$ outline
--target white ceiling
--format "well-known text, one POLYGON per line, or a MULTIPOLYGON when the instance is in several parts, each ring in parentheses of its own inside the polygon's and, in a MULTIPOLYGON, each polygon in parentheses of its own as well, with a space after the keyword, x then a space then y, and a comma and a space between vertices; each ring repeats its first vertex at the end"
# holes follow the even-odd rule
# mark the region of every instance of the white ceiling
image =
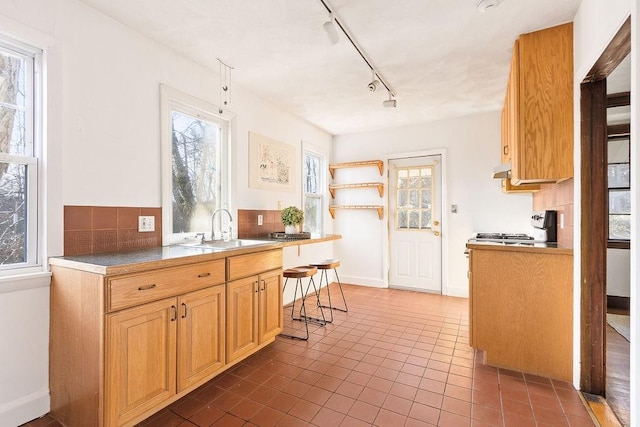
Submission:
POLYGON ((327 0, 338 17, 396 93, 398 108, 382 108, 382 101, 388 98, 386 91, 368 92, 367 85, 371 79, 371 71, 342 34, 338 44, 330 45, 321 27, 329 15, 319 0, 80 0, 84 3, 218 73, 217 57, 234 67, 231 87, 238 86, 297 115, 335 135, 382 129, 500 109, 503 101, 513 41, 521 34, 572 20, 581 0, 502 0, 500 6, 484 13, 478 11, 475 0, 327 0))

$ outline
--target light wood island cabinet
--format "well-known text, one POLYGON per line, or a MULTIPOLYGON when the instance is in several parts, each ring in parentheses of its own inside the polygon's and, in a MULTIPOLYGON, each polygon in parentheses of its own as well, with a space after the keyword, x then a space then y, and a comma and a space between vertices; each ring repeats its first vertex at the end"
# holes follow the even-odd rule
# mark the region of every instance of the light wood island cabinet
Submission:
POLYGON ((234 255, 215 254, 191 256, 184 262, 175 259, 114 268, 52 260, 50 366, 51 414, 65 426, 132 426, 188 393, 273 340, 282 327, 282 299, 281 292, 282 248, 234 255), (250 297, 257 300, 258 313, 266 317, 270 330, 258 336, 257 345, 234 356, 233 360, 227 359, 227 331, 236 331, 230 324, 236 320, 228 314, 242 312, 227 301, 229 283, 227 266, 241 265, 246 256, 252 260, 258 285, 250 297))
POLYGON ((468 244, 470 256, 469 285, 470 335, 470 345, 474 348, 485 351, 485 362, 490 365, 566 381, 572 381, 573 309, 573 257, 570 249, 513 247, 468 244))

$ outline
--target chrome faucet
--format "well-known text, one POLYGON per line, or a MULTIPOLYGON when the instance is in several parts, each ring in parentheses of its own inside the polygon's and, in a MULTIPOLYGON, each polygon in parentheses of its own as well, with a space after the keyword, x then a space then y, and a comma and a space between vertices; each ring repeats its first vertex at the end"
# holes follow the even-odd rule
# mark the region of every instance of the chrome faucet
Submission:
POLYGON ((216 240, 215 235, 215 216, 220 212, 226 212, 229 218, 228 234, 228 238, 225 239, 224 234, 222 230, 222 222, 221 225, 221 240, 227 241, 231 238, 232 232, 232 227, 233 219, 231 213, 227 209, 221 208, 214 211, 211 217, 211 225, 212 223, 211 232, 211 240, 216 240))

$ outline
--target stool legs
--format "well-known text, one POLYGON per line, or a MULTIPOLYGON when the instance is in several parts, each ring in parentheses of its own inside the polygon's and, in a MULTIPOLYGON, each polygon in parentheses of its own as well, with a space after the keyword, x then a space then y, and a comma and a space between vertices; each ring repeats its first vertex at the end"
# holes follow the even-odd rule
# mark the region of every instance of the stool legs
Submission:
MULTIPOLYGON (((329 306, 320 305, 321 307, 328 308, 331 310, 335 310, 343 312, 348 312, 348 308, 344 294, 338 274, 336 268, 333 268, 342 298, 344 306, 344 309, 332 306, 331 298, 330 293, 329 287, 327 270, 322 268, 321 272, 320 285, 320 290, 322 287, 322 282, 323 274, 325 279, 328 298, 329 306)), ((333 315, 331 311, 331 321, 333 321, 333 315)), ((318 303, 319 305, 319 298, 318 303)))
MULTIPOLYGON (((303 287, 302 278, 297 278, 294 290, 294 297, 291 309, 291 316, 292 320, 303 321, 305 325, 305 336, 299 336, 281 333, 280 336, 293 339, 302 340, 308 340, 309 336, 308 323, 314 323, 323 326, 327 323, 325 317, 323 308, 319 306, 319 300, 318 291, 312 276, 310 276, 309 284, 308 284, 306 292, 303 287), (307 315, 305 302, 311 285, 312 286, 316 294, 318 305, 320 308, 320 313, 323 319, 311 317, 307 315), (295 310, 298 288, 300 289, 301 299, 301 304, 299 312, 299 317, 295 317, 295 310)), ((283 295, 284 293, 289 279, 287 276, 283 289, 283 295)))
MULTIPOLYGON (((307 321, 306 314, 305 297, 301 278, 297 278, 294 290, 294 299, 292 305, 292 311, 291 316, 293 320, 304 320, 306 334, 303 336, 299 336, 288 334, 281 333, 279 336, 287 338, 306 341, 309 337, 308 323, 307 321), (298 287, 300 288, 300 292, 302 297, 301 307, 300 309, 301 313, 304 313, 304 317, 298 318, 294 318, 295 305, 298 287)), ((283 289, 283 294, 286 289, 288 278, 286 278, 285 283, 283 289)))

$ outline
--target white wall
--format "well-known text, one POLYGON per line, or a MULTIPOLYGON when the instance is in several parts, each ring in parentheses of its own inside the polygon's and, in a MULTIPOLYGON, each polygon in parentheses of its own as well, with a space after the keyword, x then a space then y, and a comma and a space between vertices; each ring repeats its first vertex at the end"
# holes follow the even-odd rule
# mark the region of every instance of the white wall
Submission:
MULTIPOLYGON (((467 260, 464 254, 465 244, 473 231, 528 232, 532 201, 530 195, 503 194, 501 190, 500 181, 491 178, 493 168, 500 163, 500 112, 492 112, 414 126, 360 134, 337 136, 334 145, 332 162, 344 162, 361 160, 384 159, 391 155, 420 152, 437 149, 446 149, 445 199, 447 204, 443 212, 443 294, 468 297, 467 260), (450 204, 458 204, 458 214, 450 213, 450 204)), ((340 276, 344 282, 366 284, 377 286, 387 286, 387 272, 388 256, 386 252, 388 210, 386 205, 388 200, 386 196, 378 204, 385 204, 385 218, 381 222, 373 211, 337 211, 333 230, 344 237, 335 245, 336 253, 341 259, 340 276)), ((335 182, 357 182, 380 181, 380 177, 374 168, 338 169, 335 182)), ((385 195, 389 187, 384 173, 385 195)))
MULTIPOLYGON (((63 250, 63 205, 138 206, 161 207, 161 175, 159 126, 159 87, 161 83, 218 105, 218 74, 190 61, 74 0, 0 0, 0 32, 45 49, 46 63, 47 118, 45 156, 43 167, 46 177, 44 198, 47 254, 51 256, 61 255, 63 250)), ((48 280, 5 280, 0 283, 4 292, 0 293, 0 333, 5 350, 0 365, 0 426, 18 425, 48 412, 48 280)), ((248 190, 248 131, 253 131, 296 147, 300 159, 302 142, 329 157, 332 140, 331 135, 243 90, 232 82, 233 102, 228 109, 235 113, 231 184, 232 194, 231 209, 277 209, 277 201, 299 206, 301 202, 300 184, 293 193, 248 190)), ((329 258, 333 255, 333 243, 304 247, 304 257, 315 260, 329 258)), ((285 267, 303 261, 296 252, 285 252, 285 267)))
MULTIPOLYGON (((607 46, 612 38, 633 10, 632 21, 632 45, 631 60, 632 64, 631 95, 631 146, 637 148, 637 90, 639 86, 637 67, 639 39, 638 32, 638 0, 611 0, 604 2, 597 0, 583 0, 574 20, 574 106, 574 121, 576 125, 574 129, 574 162, 575 166, 574 193, 575 206, 574 213, 574 224, 581 224, 580 206, 581 202, 580 167, 581 162, 580 149, 580 83, 607 46)), ((639 387, 637 363, 640 346, 637 333, 640 302, 637 292, 640 282, 636 261, 631 266, 631 354, 631 425, 637 424, 640 405, 639 387)), ((580 226, 574 229, 574 385, 578 388, 580 379, 580 289, 581 251, 580 226)), ((638 227, 638 214, 640 210, 640 201, 638 197, 638 188, 640 181, 638 174, 634 174, 632 184, 632 216, 631 259, 638 259, 640 231, 638 227)), ((631 168, 636 171, 640 165, 640 157, 637 149, 632 148, 631 168)))

